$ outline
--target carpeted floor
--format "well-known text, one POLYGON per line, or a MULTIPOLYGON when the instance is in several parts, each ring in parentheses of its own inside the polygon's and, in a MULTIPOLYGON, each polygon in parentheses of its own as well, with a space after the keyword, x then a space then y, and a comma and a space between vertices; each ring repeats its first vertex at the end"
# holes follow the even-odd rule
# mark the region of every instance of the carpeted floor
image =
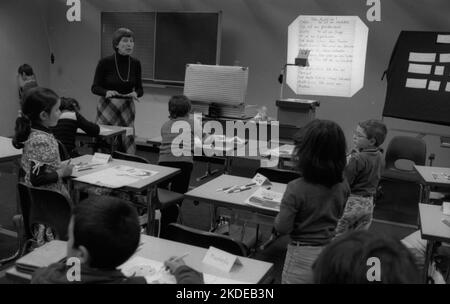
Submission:
MULTIPOLYGON (((12 228, 11 219, 15 212, 15 206, 16 202, 15 193, 15 176, 3 172, 0 176, 0 223, 3 227, 12 228)), ((209 205, 200 203, 196 205, 191 201, 185 200, 182 207, 182 212, 183 224, 204 230, 208 230, 210 226, 210 218, 211 210, 209 205)), ((274 283, 280 283, 282 270, 287 244, 289 241, 288 237, 281 237, 271 244, 268 248, 253 255, 253 258, 274 263, 274 283)), ((383 222, 374 221, 371 230, 384 235, 391 235, 398 239, 402 238, 415 230, 413 226, 409 227, 404 227, 383 222)), ((259 166, 259 162, 247 160, 237 160, 233 162, 230 174, 248 177, 252 177, 255 171, 259 166)), ((6 235, 0 234, 0 259, 14 253, 16 249, 16 240, 12 237, 6 235)), ((219 175, 219 173, 197 182, 196 178, 204 174, 207 166, 206 162, 197 160, 195 163, 193 172, 191 178, 191 187, 195 187, 219 175)), ((152 163, 156 163, 158 155, 156 151, 151 149, 138 149, 138 154, 147 158, 152 163)), ((261 234, 260 241, 263 242, 270 236, 271 227, 263 227, 261 234)), ((213 169, 222 169, 223 165, 219 162, 211 165, 213 169)), ((12 265, 9 263, 6 265, 0 265, 0 271, 12 265)), ((248 229, 247 234, 255 233, 253 229, 248 229)), ((4 279, 0 279, 0 283, 5 282, 4 279)), ((232 226, 232 233, 236 227, 232 226)))

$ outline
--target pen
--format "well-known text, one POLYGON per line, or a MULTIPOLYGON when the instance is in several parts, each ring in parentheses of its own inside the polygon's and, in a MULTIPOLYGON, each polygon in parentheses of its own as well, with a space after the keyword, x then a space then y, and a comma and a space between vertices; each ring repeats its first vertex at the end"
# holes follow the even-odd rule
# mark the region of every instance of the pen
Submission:
POLYGON ((229 193, 235 193, 245 191, 253 188, 249 187, 242 187, 244 188, 239 188, 235 190, 228 192, 229 193))
POLYGON ((95 167, 83 167, 85 168, 80 168, 76 171, 78 172, 92 169, 95 167))
POLYGON ((175 260, 180 260, 186 257, 191 253, 188 252, 186 253, 181 256, 175 258, 175 260))
POLYGON ((231 186, 220 188, 217 189, 216 192, 229 190, 230 189, 236 186, 233 186, 235 185, 231 186))

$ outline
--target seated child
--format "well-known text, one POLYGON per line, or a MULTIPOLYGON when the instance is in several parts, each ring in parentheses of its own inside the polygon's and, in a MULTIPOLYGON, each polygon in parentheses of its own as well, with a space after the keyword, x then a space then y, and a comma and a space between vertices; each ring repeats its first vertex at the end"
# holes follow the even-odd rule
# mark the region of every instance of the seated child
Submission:
MULTIPOLYGON (((134 254, 138 247, 140 239, 140 230, 137 212, 127 202, 115 197, 103 196, 91 196, 73 208, 71 220, 68 227, 67 257, 75 257, 80 259, 81 266, 80 275, 80 280, 72 283, 86 284, 101 283, 123 283, 146 284, 145 277, 126 277, 117 267, 124 263, 134 254)), ((67 273, 70 267, 63 262, 53 264, 47 267, 36 270, 32 277, 32 284, 49 284, 56 283, 69 284, 67 273)), ((172 271, 176 278, 178 283, 203 283, 202 274, 171 258, 165 265, 172 271)))
POLYGON ((33 70, 31 66, 27 64, 22 64, 18 69, 18 83, 19 97, 22 102, 22 100, 24 95, 27 90, 31 88, 39 86, 38 85, 33 70))
MULTIPOLYGON (((189 118, 189 114, 191 109, 191 102, 186 96, 181 95, 171 97, 168 104, 169 112, 169 120, 162 125, 161 129, 162 143, 161 141, 158 165, 176 168, 180 168, 181 172, 171 180, 161 184, 160 187, 166 188, 170 182, 171 188, 169 190, 180 193, 184 193, 188 191, 190 178, 193 167, 193 157, 192 153, 194 145, 194 141, 201 140, 194 137, 194 120, 189 118), (181 134, 188 134, 187 138, 183 138, 184 142, 187 146, 180 147, 175 140, 181 134), (189 133, 177 127, 183 127, 190 128, 189 133), (176 152, 181 152, 178 156, 176 152)), ((178 210, 179 206, 174 206, 161 210, 161 236, 163 237, 167 226, 171 223, 176 222, 178 217, 178 210)))
POLYGON ((294 151, 298 161, 298 169, 303 176, 288 183, 287 187, 282 199, 279 213, 275 219, 274 228, 282 234, 290 234, 291 240, 288 246, 282 276, 282 284, 301 284, 312 283, 312 271, 311 266, 323 248, 332 240, 337 222, 342 213, 349 194, 349 188, 342 176, 346 161, 346 146, 344 132, 335 122, 317 119, 310 122, 299 131, 298 143, 294 151))
POLYGON ((421 275, 415 264, 414 258, 408 250, 398 241, 392 238, 362 230, 351 232, 336 239, 323 250, 315 262, 313 268, 314 278, 314 282, 320 284, 367 284, 371 283, 392 284, 415 284, 420 283, 421 275), (373 261, 368 260, 375 257, 379 262, 379 269, 377 269, 377 260, 373 261))
POLYGON ((374 196, 380 179, 384 162, 382 152, 379 147, 384 142, 387 131, 386 127, 381 121, 375 120, 368 120, 358 124, 353 137, 354 148, 349 157, 347 165, 344 171, 344 175, 350 185, 351 193, 346 204, 343 215, 339 221, 336 228, 336 237, 350 230, 369 229, 372 220, 374 196))
POLYGON ((53 133, 58 140, 62 142, 66 148, 68 152, 71 157, 75 157, 80 156, 76 150, 75 139, 78 128, 82 129, 87 135, 92 136, 96 136, 100 133, 100 128, 98 124, 93 123, 87 120, 79 113, 80 109, 79 103, 75 99, 62 97, 61 100, 61 107, 60 105, 61 114, 56 127, 52 128, 53 133))
MULTIPOLYGON (((17 148, 23 148, 21 163, 21 167, 25 173, 24 182, 31 186, 44 188, 60 192, 63 195, 71 202, 69 193, 63 182, 63 178, 71 175, 72 171, 73 165, 65 164, 61 163, 60 150, 58 142, 49 129, 56 125, 60 115, 60 99, 52 90, 45 88, 37 87, 30 89, 25 93, 21 109, 22 114, 16 120, 15 133, 12 143, 17 148)), ((38 245, 42 245, 45 242, 44 237, 44 229, 46 232, 48 241, 52 239, 52 235, 50 229, 46 229, 43 225, 39 225, 36 229, 35 235, 38 245)))

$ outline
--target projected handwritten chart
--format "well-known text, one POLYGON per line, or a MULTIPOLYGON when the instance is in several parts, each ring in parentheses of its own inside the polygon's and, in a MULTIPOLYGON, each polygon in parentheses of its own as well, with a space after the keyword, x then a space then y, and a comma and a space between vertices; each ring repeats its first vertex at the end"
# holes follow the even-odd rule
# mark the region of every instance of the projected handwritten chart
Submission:
POLYGON ((297 94, 351 97, 363 87, 364 81, 365 62, 368 34, 368 27, 356 16, 299 16, 288 26, 288 46, 287 63, 293 63, 301 50, 310 50, 308 67, 289 66, 286 73, 286 84, 297 94))
POLYGON ((385 106, 383 112, 383 116, 385 116, 441 124, 450 125, 450 33, 445 33, 410 31, 402 31, 395 46, 387 72, 388 81, 385 106))

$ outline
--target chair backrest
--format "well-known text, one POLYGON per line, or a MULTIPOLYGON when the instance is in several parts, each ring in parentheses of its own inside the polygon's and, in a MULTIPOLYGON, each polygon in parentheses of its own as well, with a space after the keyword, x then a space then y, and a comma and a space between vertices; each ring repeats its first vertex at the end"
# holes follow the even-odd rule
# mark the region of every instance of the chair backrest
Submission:
POLYGON ((385 159, 386 163, 385 165, 387 169, 393 168, 400 169, 396 166, 396 162, 400 160, 405 160, 410 161, 417 165, 425 165, 426 161, 426 144, 423 139, 414 137, 406 136, 395 136, 389 143, 386 153, 385 159))
POLYGON ((204 248, 208 248, 212 246, 225 251, 232 254, 242 256, 248 256, 248 250, 246 246, 242 243, 231 238, 227 236, 211 232, 207 232, 190 227, 175 223, 171 223, 167 228, 167 233, 166 238, 171 240, 188 244, 204 248))
POLYGON ((261 167, 256 170, 256 173, 262 174, 266 177, 272 182, 282 183, 286 184, 293 180, 297 179, 298 178, 302 176, 299 172, 295 171, 279 169, 261 167))
POLYGON ((71 215, 71 207, 70 203, 65 196, 58 192, 52 190, 34 187, 29 186, 23 183, 19 183, 19 193, 21 201, 22 212, 24 220, 25 230, 28 231, 26 235, 31 233, 33 224, 43 224, 50 227, 54 230, 56 239, 64 240, 68 240, 67 230, 71 215), (25 198, 27 194, 29 198, 25 198))
POLYGON ((149 162, 146 158, 139 156, 131 154, 127 154, 122 152, 116 151, 115 150, 112 154, 112 158, 114 159, 118 159, 123 160, 132 161, 140 163, 146 163, 148 164, 149 162))
POLYGON ((27 185, 22 182, 18 182, 18 191, 20 204, 21 214, 22 212, 24 235, 25 239, 28 240, 32 238, 31 226, 29 222, 30 215, 31 199, 31 194, 27 185))

